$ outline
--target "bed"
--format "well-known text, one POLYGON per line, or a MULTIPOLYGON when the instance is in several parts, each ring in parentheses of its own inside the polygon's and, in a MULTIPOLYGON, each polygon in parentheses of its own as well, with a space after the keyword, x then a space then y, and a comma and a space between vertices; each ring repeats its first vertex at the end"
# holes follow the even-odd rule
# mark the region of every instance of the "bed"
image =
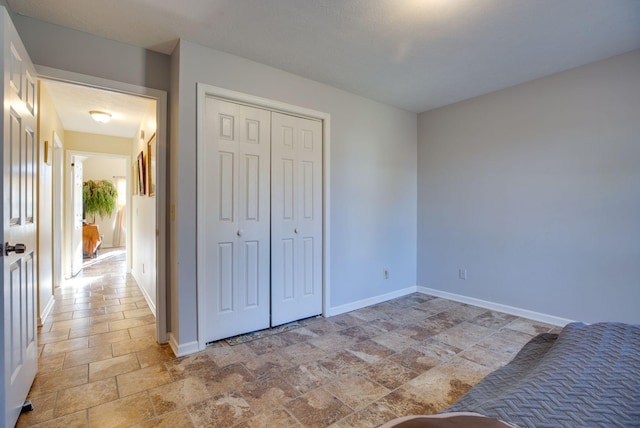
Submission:
MULTIPOLYGON (((578 323, 567 324, 559 334, 546 333, 537 336, 527 343, 509 364, 491 373, 439 416, 446 418, 455 416, 461 412, 471 412, 473 418, 487 417, 477 423, 494 423, 497 428, 501 422, 522 427, 640 427, 640 325, 608 322, 589 325, 578 323)), ((388 422, 384 427, 475 426, 469 423, 458 425, 434 425, 424 417, 411 417, 388 422)))

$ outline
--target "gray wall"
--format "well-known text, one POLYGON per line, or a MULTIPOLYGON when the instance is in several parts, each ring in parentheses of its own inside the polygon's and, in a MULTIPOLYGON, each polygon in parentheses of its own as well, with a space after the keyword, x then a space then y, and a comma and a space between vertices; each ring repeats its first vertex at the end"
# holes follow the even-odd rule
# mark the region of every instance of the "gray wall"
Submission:
POLYGON ((117 81, 167 91, 170 83, 169 74, 170 57, 166 55, 63 27, 47 23, 28 17, 12 14, 12 19, 34 64, 117 81))
POLYGON ((418 121, 418 285, 571 319, 587 321, 610 320, 640 323, 640 106, 640 50, 421 114, 418 121), (467 281, 458 279, 458 268, 468 268, 467 281))
POLYGON ((174 56, 172 99, 172 125, 172 133, 171 166, 171 198, 176 210, 176 221, 172 226, 171 239, 176 243, 172 263, 177 269, 173 274, 173 301, 179 304, 180 319, 173 318, 180 326, 171 330, 182 345, 195 340, 196 276, 196 81, 321 111, 331 115, 331 211, 330 215, 331 265, 331 306, 335 307, 413 286, 416 282, 416 163, 417 115, 385 105, 251 61, 182 41, 174 56), (385 281, 382 274, 384 266, 390 268, 390 279, 385 281))

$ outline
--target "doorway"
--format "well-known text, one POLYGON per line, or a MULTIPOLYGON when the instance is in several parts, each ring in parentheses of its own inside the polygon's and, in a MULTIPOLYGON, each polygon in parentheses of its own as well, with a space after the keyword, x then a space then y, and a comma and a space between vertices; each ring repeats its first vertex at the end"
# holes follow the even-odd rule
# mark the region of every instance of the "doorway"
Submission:
MULTIPOLYGON (((165 246, 165 180, 166 92, 159 91, 42 67, 39 71, 41 87, 54 93, 52 102, 60 116, 61 129, 52 134, 53 177, 52 190, 53 199, 52 238, 53 253, 63 253, 52 259, 53 285, 58 286, 75 273, 71 268, 73 257, 71 233, 73 229, 72 215, 69 210, 72 192, 70 172, 75 156, 84 163, 97 160, 89 170, 103 169, 102 173, 120 190, 120 198, 124 197, 109 224, 103 228, 99 226, 104 248, 115 245, 126 247, 127 271, 133 274, 156 318, 156 339, 161 343, 167 343, 165 272, 158 267, 166 266, 164 250, 165 246), (75 108, 68 99, 70 94, 80 95, 85 101, 95 99, 102 102, 101 108, 113 115, 113 122, 126 122, 135 129, 125 136, 106 131, 95 132, 77 127, 77 123, 64 116, 64 111, 75 108), (138 156, 143 159, 145 185, 154 186, 156 192, 139 192, 136 178, 138 156), (124 169, 106 171, 108 159, 125 161, 124 169), (123 110, 129 112, 132 106, 138 109, 138 115, 122 114, 123 110), (60 92, 67 97, 60 102, 60 92)), ((82 106, 79 113, 89 118, 90 109, 82 106)), ((45 133, 41 138, 48 139, 45 133)))

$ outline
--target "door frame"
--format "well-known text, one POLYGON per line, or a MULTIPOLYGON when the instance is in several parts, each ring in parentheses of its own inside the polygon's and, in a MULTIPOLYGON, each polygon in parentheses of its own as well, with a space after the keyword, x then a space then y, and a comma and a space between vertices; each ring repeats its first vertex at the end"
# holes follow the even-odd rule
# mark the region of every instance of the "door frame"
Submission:
POLYGON ((43 79, 69 83, 87 87, 153 99, 156 101, 156 119, 157 127, 156 131, 157 151, 156 178, 156 288, 156 342, 163 344, 168 342, 167 281, 167 194, 167 99, 167 92, 165 91, 87 75, 48 67, 35 65, 38 79, 43 79))
MULTIPOLYGON (((76 188, 77 184, 75 175, 77 171, 75 163, 84 162, 86 156, 82 153, 78 152, 66 151, 64 164, 73 167, 65 169, 63 165, 63 187, 66 192, 60 195, 63 199, 62 203, 67 205, 66 212, 63 212, 63 218, 66 219, 65 229, 62 236, 64 237, 66 260, 66 264, 62 267, 65 273, 64 278, 69 279, 78 274, 81 269, 81 265, 76 273, 74 273, 74 264, 77 249, 73 247, 75 242, 74 237, 81 240, 82 230, 76 232, 77 206, 75 197, 76 188), (79 233, 78 237, 74 236, 75 233, 79 233)), ((82 259, 79 263, 82 264, 82 259)))
MULTIPOLYGON (((131 156, 107 153, 72 150, 66 150, 65 164, 70 166, 74 157, 83 158, 83 162, 88 158, 106 158, 122 160, 126 161, 125 172, 126 170, 127 195, 131 194, 131 186, 132 179, 131 175, 132 163, 131 156)), ((127 273, 131 272, 132 246, 131 228, 130 224, 132 216, 132 203, 128 196, 126 206, 126 245, 126 259, 127 273)), ((67 220, 67 228, 65 239, 68 246, 73 237, 74 208, 73 204, 67 204, 64 216, 67 220)), ((74 171, 70 168, 66 177, 69 181, 68 186, 66 186, 68 192, 73 191, 74 185, 73 181, 74 177, 74 171)), ((67 256, 71 254, 70 250, 65 252, 67 256)))
MULTIPOLYGON (((205 102, 207 96, 212 96, 222 100, 290 115, 320 121, 322 125, 322 141, 323 145, 322 158, 322 183, 323 187, 322 198, 323 206, 322 217, 322 284, 323 294, 322 315, 327 317, 330 307, 330 158, 330 114, 295 105, 202 83, 197 83, 197 130, 196 143, 198 148, 203 142, 205 102)), ((204 333, 205 314, 204 299, 198 297, 197 302, 198 350, 204 350, 206 346, 206 339, 204 333)), ((205 286, 197 270, 196 275, 196 294, 202 296, 206 293, 205 286)), ((197 171, 197 183, 203 178, 203 169, 199 163, 196 167, 197 171)), ((201 218, 199 201, 196 199, 197 209, 197 218, 201 218)), ((200 253, 201 240, 197 240, 197 254, 200 253)), ((199 224, 198 219, 196 225, 197 231, 199 224)), ((197 259, 195 264, 199 265, 197 259)))

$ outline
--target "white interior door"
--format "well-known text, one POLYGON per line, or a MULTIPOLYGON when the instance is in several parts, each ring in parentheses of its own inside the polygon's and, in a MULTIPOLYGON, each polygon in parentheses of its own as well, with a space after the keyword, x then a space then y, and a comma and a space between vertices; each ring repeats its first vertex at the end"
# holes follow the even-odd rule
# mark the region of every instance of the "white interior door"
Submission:
POLYGON ((270 249, 269 241, 270 207, 269 194, 270 112, 219 100, 208 96, 204 104, 202 137, 198 154, 199 177, 198 184, 198 281, 204 281, 206 314, 205 337, 207 342, 269 327, 270 298, 269 291, 270 249))
POLYGON ((271 241, 272 265, 271 298, 273 326, 320 314, 322 310, 322 129, 321 122, 273 112, 272 117, 271 194, 272 212, 271 241))
POLYGON ((5 427, 11 427, 15 425, 37 370, 36 301, 36 226, 37 200, 36 189, 37 151, 36 86, 34 69, 5 9, 0 8, 3 52, 3 91, 4 97, 3 132, 3 164, 2 187, 3 191, 2 254, 4 259, 3 290, 3 303, 2 307, 4 323, 2 343, 4 347, 0 357, 2 361, 2 402, 0 406, 0 419, 5 427))
POLYGON ((82 195, 83 179, 83 162, 84 158, 80 156, 73 156, 71 169, 72 179, 71 205, 73 210, 73 214, 71 218, 71 244, 72 248, 71 257, 71 276, 77 275, 82 268, 83 258, 83 240, 82 236, 83 216, 83 199, 82 195))

